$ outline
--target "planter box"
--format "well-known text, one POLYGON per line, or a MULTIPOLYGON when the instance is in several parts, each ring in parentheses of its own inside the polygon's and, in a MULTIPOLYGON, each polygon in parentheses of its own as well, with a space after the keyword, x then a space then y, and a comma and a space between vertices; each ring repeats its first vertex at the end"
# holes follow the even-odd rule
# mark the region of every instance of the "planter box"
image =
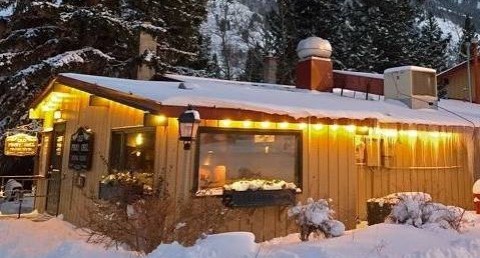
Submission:
POLYGON ((230 207, 253 207, 276 206, 284 206, 295 205, 296 201, 295 194, 295 190, 284 189, 282 190, 260 190, 254 191, 250 190, 244 191, 237 191, 225 190, 223 194, 223 205, 230 207))
MULTIPOLYGON (((143 186, 127 187, 120 185, 116 184, 118 185, 100 183, 99 186, 99 199, 108 200, 117 200, 128 199, 132 197, 141 195, 143 192, 143 186)), ((128 201, 130 200, 126 200, 124 201, 128 201)))
POLYGON ((367 204, 367 217, 368 225, 371 225, 383 223, 388 216, 389 216, 391 212, 393 207, 396 204, 386 203, 381 203, 377 201, 368 201, 367 204))

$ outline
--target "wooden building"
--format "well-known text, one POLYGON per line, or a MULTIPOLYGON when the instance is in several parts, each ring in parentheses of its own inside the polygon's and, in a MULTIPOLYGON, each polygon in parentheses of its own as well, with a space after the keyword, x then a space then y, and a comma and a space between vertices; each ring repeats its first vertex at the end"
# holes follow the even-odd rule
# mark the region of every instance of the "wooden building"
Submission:
MULTIPOLYGON (((366 97, 342 96, 334 81, 337 77, 325 62, 331 62, 323 52, 312 56, 302 56, 299 77, 308 74, 314 78, 302 80, 303 85, 295 86, 227 81, 166 74, 167 81, 140 81, 75 74, 61 74, 53 81, 33 105, 29 115, 34 119, 42 119, 44 128, 39 163, 39 175, 51 176, 48 185, 39 186, 39 190, 47 195, 47 199, 36 203, 37 209, 54 214, 63 214, 65 219, 79 224, 86 215, 85 207, 89 196, 98 196, 102 177, 113 171, 129 171, 152 174, 153 185, 158 178, 164 178, 168 184, 169 191, 177 198, 202 198, 206 195, 222 195, 223 185, 238 179, 279 179, 296 185, 299 189, 295 197, 298 202, 309 198, 331 198, 340 219, 350 228, 355 227, 357 220, 366 218, 366 200, 395 192, 420 191, 431 194, 435 201, 472 209, 473 154, 472 139, 474 128, 480 124, 480 106, 453 100, 440 101, 440 108, 414 109, 400 101, 366 97), (185 150, 183 142, 179 141, 179 117, 189 105, 193 105, 201 117, 199 133, 190 150, 185 150), (462 114, 468 121, 452 113, 462 114), (307 74, 301 69, 313 69, 307 74)), ((253 231, 259 241, 291 233, 293 229, 283 206, 256 207, 250 218, 230 223, 227 230, 253 231)), ((433 78, 429 70, 407 67, 385 73, 385 87, 394 87, 387 82, 387 76, 394 78, 417 78, 405 83, 415 88, 416 81, 425 82, 433 78)), ((361 80, 354 79, 365 75, 358 73, 342 73, 343 84, 350 81, 369 83, 370 79, 382 80, 383 76, 368 76, 361 80)), ((437 93, 421 91, 422 95, 437 93)), ((435 80, 428 83, 435 85, 435 80)))

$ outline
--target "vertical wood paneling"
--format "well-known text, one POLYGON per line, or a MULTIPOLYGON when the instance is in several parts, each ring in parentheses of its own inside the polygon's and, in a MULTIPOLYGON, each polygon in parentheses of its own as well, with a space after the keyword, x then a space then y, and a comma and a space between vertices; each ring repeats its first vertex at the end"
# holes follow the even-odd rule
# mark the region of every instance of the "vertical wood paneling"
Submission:
MULTIPOLYGON (((410 139, 407 135, 399 136, 393 151, 395 161, 392 168, 378 168, 355 165, 355 152, 354 133, 347 132, 343 126, 334 131, 329 125, 319 130, 305 129, 303 134, 302 187, 303 193, 297 196, 302 201, 309 197, 316 199, 323 198, 332 198, 334 207, 340 217, 350 228, 354 226, 356 215, 365 220, 366 199, 377 197, 399 191, 430 191, 435 200, 457 205, 470 206, 470 188, 472 180, 468 172, 465 146, 459 137, 443 138, 438 140, 410 139), (460 164, 458 169, 445 168, 441 169, 411 169, 412 166, 425 167, 446 167, 460 164)), ((88 94, 75 91, 77 99, 64 108, 69 111, 65 145, 68 150, 68 138, 80 126, 91 127, 96 137, 94 160, 92 171, 86 173, 87 179, 84 189, 73 186, 74 172, 67 169, 69 151, 65 152, 64 163, 64 179, 62 183, 61 210, 66 219, 78 224, 85 215, 87 196, 97 194, 99 180, 106 169, 99 156, 108 158, 111 132, 112 128, 143 125, 143 111, 112 102, 110 107, 88 107, 88 94)), ((175 118, 169 118, 167 127, 156 127, 156 143, 155 178, 163 177, 172 196, 177 199, 190 197, 195 173, 194 169, 195 147, 188 151, 183 151, 183 145, 178 140, 178 124, 175 118)), ((266 207, 246 211, 243 217, 228 224, 225 230, 242 230, 255 232, 257 242, 291 233, 295 226, 286 214, 286 208, 276 207, 266 207)), ((203 126, 218 127, 220 123, 216 120, 201 121, 203 126)), ((254 128, 260 129, 259 123, 254 123, 254 128)), ((423 130, 437 130, 431 127, 423 130)))

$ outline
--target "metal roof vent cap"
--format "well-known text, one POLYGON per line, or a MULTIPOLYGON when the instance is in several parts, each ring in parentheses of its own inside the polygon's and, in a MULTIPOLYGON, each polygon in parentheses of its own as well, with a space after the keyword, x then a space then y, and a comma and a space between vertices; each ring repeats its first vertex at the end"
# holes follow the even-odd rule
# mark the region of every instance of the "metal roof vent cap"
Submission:
POLYGON ((296 49, 298 57, 301 59, 305 59, 306 58, 311 57, 330 58, 332 54, 332 47, 329 41, 318 37, 310 37, 300 41, 296 49))

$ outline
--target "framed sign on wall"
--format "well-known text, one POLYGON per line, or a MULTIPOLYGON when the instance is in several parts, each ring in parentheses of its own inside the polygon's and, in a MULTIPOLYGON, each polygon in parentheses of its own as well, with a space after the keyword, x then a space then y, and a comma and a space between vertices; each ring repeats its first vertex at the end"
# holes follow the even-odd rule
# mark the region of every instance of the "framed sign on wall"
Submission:
POLYGON ((91 131, 84 128, 80 127, 71 137, 69 157, 69 165, 68 163, 69 168, 74 169, 78 171, 87 171, 91 169, 93 154, 94 135, 91 131))
POLYGON ((35 156, 37 152, 38 140, 37 136, 33 136, 28 134, 22 133, 16 133, 5 138, 4 154, 7 156, 17 156, 21 157, 28 156, 35 156))

